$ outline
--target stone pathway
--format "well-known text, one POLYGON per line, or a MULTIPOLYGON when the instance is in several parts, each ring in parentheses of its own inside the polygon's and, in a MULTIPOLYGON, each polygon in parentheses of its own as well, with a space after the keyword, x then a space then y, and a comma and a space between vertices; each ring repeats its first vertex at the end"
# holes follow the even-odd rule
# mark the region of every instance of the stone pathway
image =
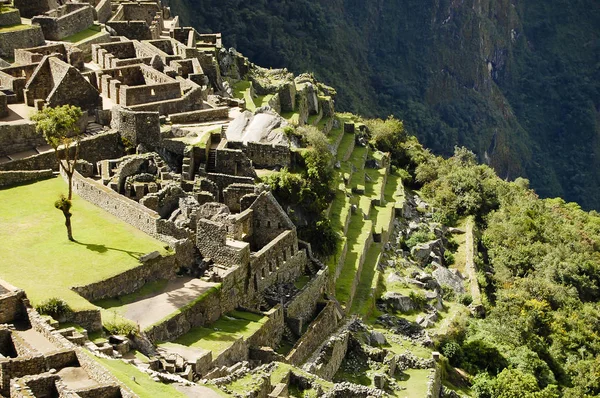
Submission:
POLYGON ((125 305, 123 313, 125 317, 139 324, 140 328, 143 329, 163 319, 180 308, 192 301, 212 287, 217 285, 216 283, 208 282, 199 279, 183 278, 179 278, 169 282, 163 292, 147 297, 133 303, 125 305))
POLYGON ((54 352, 59 349, 43 335, 35 330, 31 328, 26 330, 18 330, 14 332, 18 335, 37 351, 43 354, 54 352))

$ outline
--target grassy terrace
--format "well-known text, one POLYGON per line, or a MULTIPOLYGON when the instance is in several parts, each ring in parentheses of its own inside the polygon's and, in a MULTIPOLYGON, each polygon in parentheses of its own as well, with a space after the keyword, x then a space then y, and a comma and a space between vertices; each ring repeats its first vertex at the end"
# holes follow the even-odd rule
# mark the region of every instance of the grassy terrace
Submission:
POLYGON ((254 98, 252 97, 250 87, 251 89, 251 82, 247 81, 240 81, 234 85, 233 89, 234 93, 234 98, 242 99, 246 102, 246 107, 249 111, 254 112, 257 108, 268 105, 269 102, 273 96, 273 95, 258 96, 254 98))
POLYGON ((62 39, 64 41, 72 43, 76 43, 81 41, 92 37, 99 34, 102 30, 101 26, 97 25, 92 25, 92 26, 82 31, 75 34, 62 39))
POLYGON ((136 367, 121 360, 107 359, 104 358, 92 357, 105 367, 121 382, 131 389, 135 393, 141 397, 154 398, 185 398, 186 395, 176 390, 173 386, 154 381, 149 375, 141 371, 136 367))
POLYGON ((19 31, 33 28, 30 26, 32 25, 20 24, 14 24, 16 25, 12 25, 4 26, 0 27, 0 33, 19 31))
POLYGON ((362 214, 357 214, 352 215, 347 235, 348 245, 348 250, 343 268, 339 277, 336 283, 336 297, 341 304, 347 305, 351 299, 351 290, 354 279, 360 265, 360 258, 370 234, 372 233, 372 220, 364 220, 362 214))
POLYGON ((28 296, 34 305, 50 297, 62 297, 75 309, 96 308, 69 288, 73 286, 82 285, 106 279, 139 265, 138 257, 153 250, 163 251, 163 244, 106 212, 74 195, 72 213, 73 234, 77 242, 68 242, 62 213, 54 208, 54 202, 60 194, 67 192, 67 184, 60 178, 54 178, 31 184, 0 190, 0 239, 3 243, 2 258, 0 262, 0 275, 10 283, 26 290, 28 296))
POLYGON ((240 311, 234 311, 224 316, 208 327, 197 327, 192 329, 186 334, 180 337, 172 343, 164 343, 159 345, 169 348, 169 345, 175 344, 212 351, 214 358, 231 346, 237 340, 241 338, 245 339, 251 336, 262 327, 268 318, 258 314, 240 311))

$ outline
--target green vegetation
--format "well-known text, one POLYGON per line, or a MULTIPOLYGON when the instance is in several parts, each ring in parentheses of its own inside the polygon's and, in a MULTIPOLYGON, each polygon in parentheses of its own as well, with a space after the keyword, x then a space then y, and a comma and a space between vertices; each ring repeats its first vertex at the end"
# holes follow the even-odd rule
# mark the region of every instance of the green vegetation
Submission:
POLYGON ((52 208, 54 198, 68 186, 60 177, 34 183, 0 190, 0 239, 9 250, 3 251, 3 260, 0 264, 0 273, 3 279, 25 290, 33 305, 37 305, 53 297, 60 297, 74 310, 97 308, 71 290, 72 286, 84 285, 108 278, 139 265, 138 257, 154 250, 164 253, 163 244, 75 195, 73 197, 73 207, 77 212, 71 221, 78 232, 77 241, 73 242, 64 239, 64 221, 52 208))
POLYGON ((273 98, 273 95, 257 96, 252 97, 251 92, 251 81, 240 81, 233 86, 234 98, 242 99, 246 102, 246 107, 249 111, 254 112, 258 108, 268 105, 270 100, 273 98))
POLYGON ((102 30, 101 26, 98 25, 94 25, 82 31, 62 39, 62 41, 73 43, 77 43, 84 40, 92 37, 99 34, 102 30))
POLYGON ((192 328, 189 332, 175 340, 173 343, 164 343, 160 345, 168 346, 172 344, 177 344, 193 348, 201 348, 213 352, 213 358, 220 354, 237 340, 241 338, 245 339, 253 335, 267 321, 267 317, 252 313, 239 311, 234 311, 221 317, 214 323, 207 327, 202 327, 192 328))
POLYGON ((171 0, 170 5, 185 23, 207 32, 222 32, 227 46, 233 46, 259 65, 276 68, 286 67, 296 74, 309 70, 320 80, 338 88, 336 108, 384 118, 391 114, 403 120, 407 131, 418 136, 422 143, 437 153, 450 156, 455 145, 465 146, 476 152, 481 161, 487 155, 500 176, 512 178, 525 174, 543 197, 561 195, 568 201, 577 201, 585 208, 600 208, 600 148, 595 137, 599 130, 597 110, 600 81, 597 76, 599 14, 595 0, 568 2, 562 0, 510 2, 489 2, 489 6, 474 8, 468 3, 460 3, 448 11, 446 3, 411 0, 381 4, 365 1, 350 4, 307 0, 281 0, 276 8, 267 3, 225 0, 171 0))
POLYGON ((31 29, 31 25, 21 24, 18 24, 14 25, 0 26, 0 33, 2 33, 18 31, 29 29, 31 29))
POLYGON ((131 389, 135 393, 144 398, 185 398, 186 395, 176 390, 173 386, 154 381, 148 374, 141 371, 136 367, 121 360, 108 359, 95 357, 85 353, 103 365, 121 382, 131 389))

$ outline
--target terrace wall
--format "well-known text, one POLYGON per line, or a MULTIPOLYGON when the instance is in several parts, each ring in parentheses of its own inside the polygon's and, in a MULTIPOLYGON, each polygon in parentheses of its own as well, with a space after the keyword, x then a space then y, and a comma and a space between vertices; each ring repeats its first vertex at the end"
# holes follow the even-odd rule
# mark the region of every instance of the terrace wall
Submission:
MULTIPOLYGON (((105 159, 113 159, 118 158, 124 155, 120 135, 115 131, 103 133, 81 140, 80 147, 80 158, 88 161, 94 164, 99 161, 105 159)), ((0 164, 0 170, 42 170, 51 169, 58 172, 58 166, 54 151, 49 151, 44 153, 0 164)), ((75 148, 71 146, 70 151, 74 156, 75 148)), ((61 150, 60 153, 65 150, 61 150)))
POLYGON ((309 326, 307 330, 296 343, 286 358, 288 363, 299 366, 305 361, 338 326, 338 322, 342 317, 335 302, 330 301, 309 326))
POLYGON ((297 335, 301 335, 303 330, 303 325, 314 316, 317 308, 317 304, 322 298, 327 286, 328 280, 328 268, 325 268, 318 271, 316 275, 299 291, 293 299, 286 304, 285 308, 286 318, 291 318, 295 320, 293 323, 298 325, 297 330, 293 330, 297 335))
POLYGON ((0 188, 24 183, 31 182, 53 177, 53 171, 50 169, 46 170, 22 171, 0 171, 0 188))
POLYGON ((0 33, 0 57, 12 59, 14 50, 18 48, 27 48, 39 46, 44 44, 44 36, 40 26, 33 25, 25 29, 14 30, 10 30, 0 33))
POLYGON ((80 4, 70 3, 48 12, 44 15, 39 15, 32 18, 32 23, 40 25, 42 29, 45 39, 50 40, 60 40, 64 38, 75 34, 84 30, 93 25, 94 21, 94 8, 87 4, 80 4))

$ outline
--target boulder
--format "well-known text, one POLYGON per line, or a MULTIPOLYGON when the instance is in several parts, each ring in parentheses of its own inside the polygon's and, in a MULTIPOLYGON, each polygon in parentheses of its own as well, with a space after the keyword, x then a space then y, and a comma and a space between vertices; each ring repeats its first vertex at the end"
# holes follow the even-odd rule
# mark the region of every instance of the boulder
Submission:
POLYGON ((372 331, 370 337, 371 342, 377 345, 384 345, 388 342, 387 341, 385 337, 382 332, 372 331))
POLYGON ((393 310, 398 310, 402 312, 409 312, 415 310, 417 307, 413 301, 407 296, 403 295, 399 293, 391 292, 387 292, 379 299, 380 303, 389 308, 393 310))
POLYGON ((438 266, 432 273, 433 276, 440 286, 446 285, 452 288, 456 294, 465 294, 464 279, 458 272, 454 272, 442 266, 438 266))

